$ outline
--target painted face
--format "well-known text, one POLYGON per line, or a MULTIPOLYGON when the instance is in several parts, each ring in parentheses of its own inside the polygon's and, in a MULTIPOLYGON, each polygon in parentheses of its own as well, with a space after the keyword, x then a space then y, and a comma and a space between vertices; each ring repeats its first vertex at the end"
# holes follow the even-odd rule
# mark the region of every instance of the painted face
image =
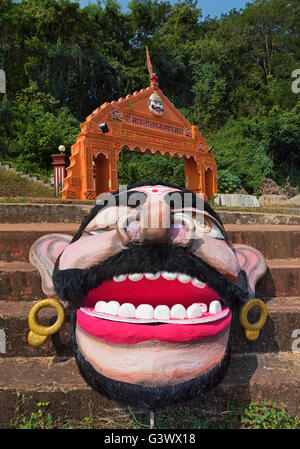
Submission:
MULTIPOLYGON (((71 243, 66 245, 57 262, 52 279, 59 297, 73 303, 74 325, 73 332, 77 363, 84 378, 93 388, 121 402, 152 409, 190 398, 216 385, 222 380, 229 362, 229 338, 233 307, 249 297, 249 287, 245 272, 240 268, 239 257, 245 257, 250 261, 252 253, 237 252, 227 241, 224 229, 218 217, 208 205, 198 201, 196 195, 190 192, 186 195, 181 189, 160 185, 146 186, 132 188, 114 197, 116 201, 103 207, 97 206, 71 243)), ((250 262, 250 272, 255 272, 250 262)))
POLYGON ((160 116, 164 113, 164 106, 162 101, 158 94, 155 93, 151 95, 149 99, 149 110, 154 114, 160 116))

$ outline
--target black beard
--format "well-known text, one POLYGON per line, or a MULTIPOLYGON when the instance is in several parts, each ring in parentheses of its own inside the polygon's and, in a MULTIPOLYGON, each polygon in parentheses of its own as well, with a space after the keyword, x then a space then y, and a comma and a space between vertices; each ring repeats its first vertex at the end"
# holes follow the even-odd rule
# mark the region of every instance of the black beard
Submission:
POLYGON ((198 257, 191 253, 187 249, 166 244, 144 244, 127 249, 86 270, 78 269, 74 269, 58 270, 59 258, 56 263, 53 274, 53 282, 57 293, 60 298, 68 301, 77 308, 81 307, 85 298, 90 290, 95 288, 105 281, 111 279, 115 276, 123 274, 128 274, 140 272, 145 273, 155 273, 159 271, 180 272, 195 277, 201 281, 207 283, 225 302, 232 310, 248 299, 248 290, 246 273, 242 270, 239 275, 237 282, 233 282, 223 275, 217 270, 198 257))

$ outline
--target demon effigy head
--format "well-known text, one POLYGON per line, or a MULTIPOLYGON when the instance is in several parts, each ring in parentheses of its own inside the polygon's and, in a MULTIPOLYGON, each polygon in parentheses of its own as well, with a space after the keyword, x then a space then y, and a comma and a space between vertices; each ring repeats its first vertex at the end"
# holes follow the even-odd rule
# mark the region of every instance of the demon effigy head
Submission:
POLYGON ((74 238, 63 234, 47 235, 35 242, 30 253, 30 259, 41 271, 44 292, 70 302, 73 312, 73 340, 78 367, 86 382, 99 392, 119 402, 153 410, 179 401, 191 399, 214 387, 223 380, 230 360, 229 342, 232 314, 235 308, 253 296, 255 283, 265 272, 265 258, 256 250, 244 245, 229 245, 221 220, 208 204, 200 200, 196 194, 166 183, 152 181, 131 186, 101 199, 81 225, 74 238))
POLYGON ((158 96, 157 92, 154 92, 149 98, 149 102, 148 100, 149 106, 149 110, 154 114, 160 116, 164 113, 164 107, 163 102, 159 95, 158 96))

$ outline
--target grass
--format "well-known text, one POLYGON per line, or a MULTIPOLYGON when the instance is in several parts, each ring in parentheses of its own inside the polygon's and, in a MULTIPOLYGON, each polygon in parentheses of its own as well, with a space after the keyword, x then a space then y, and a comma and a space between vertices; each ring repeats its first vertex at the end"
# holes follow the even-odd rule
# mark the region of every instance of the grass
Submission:
MULTIPOLYGON (((155 429, 300 429, 300 422, 288 413, 285 404, 264 402, 258 403, 251 402, 246 406, 237 408, 228 403, 226 410, 197 409, 184 406, 169 408, 155 414, 155 429)), ((31 411, 23 407, 25 400, 24 394, 17 404, 14 415, 10 421, 10 427, 17 429, 136 429, 149 429, 149 413, 139 411, 135 413, 130 407, 119 410, 110 416, 94 416, 90 414, 81 420, 72 420, 59 417, 54 418, 51 414, 50 402, 39 402, 35 409, 31 411)))
POLYGON ((39 183, 34 182, 20 176, 13 172, 7 170, 3 168, 0 168, 0 197, 2 197, 2 202, 21 202, 19 203, 26 202, 26 197, 35 198, 53 198, 54 194, 53 189, 39 183))

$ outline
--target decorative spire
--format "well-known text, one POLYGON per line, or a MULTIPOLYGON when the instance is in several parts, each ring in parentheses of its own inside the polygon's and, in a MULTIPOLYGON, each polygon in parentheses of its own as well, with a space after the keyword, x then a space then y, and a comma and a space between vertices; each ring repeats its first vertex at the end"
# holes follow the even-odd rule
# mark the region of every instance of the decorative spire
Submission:
POLYGON ((158 85, 158 76, 154 73, 152 67, 149 53, 148 48, 146 45, 146 52, 147 62, 148 70, 151 80, 151 86, 157 87, 158 85))

